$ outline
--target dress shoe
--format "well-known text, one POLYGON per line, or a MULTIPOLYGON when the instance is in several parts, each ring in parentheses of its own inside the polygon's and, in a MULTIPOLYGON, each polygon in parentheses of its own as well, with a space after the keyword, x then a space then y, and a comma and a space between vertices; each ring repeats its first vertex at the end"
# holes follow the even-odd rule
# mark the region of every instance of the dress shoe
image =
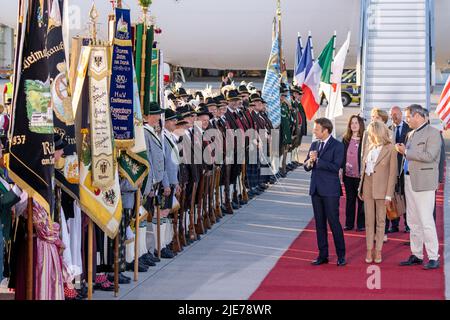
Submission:
POLYGON ((258 187, 265 190, 266 189, 268 189, 268 186, 266 184, 262 183, 258 185, 258 187))
POLYGON ((316 266, 324 264, 328 264, 329 261, 328 258, 320 258, 320 257, 315 260, 311 262, 311 264, 316 266))
POLYGON ((247 201, 242 199, 242 198, 240 195, 239 204, 242 205, 240 206, 245 205, 249 202, 247 201))
MULTIPOLYGON (((138 262, 138 272, 147 272, 148 270, 148 266, 140 262, 138 262)), ((126 263, 126 270, 129 271, 134 271, 134 260, 130 263, 126 263)))
POLYGON ((287 174, 285 172, 281 172, 283 173, 280 173, 280 177, 285 178, 287 177, 287 174))
POLYGON ((365 230, 365 228, 363 227, 361 228, 357 228, 357 231, 360 232, 364 232, 365 230))
POLYGON ((227 204, 229 205, 223 206, 222 204, 221 210, 222 208, 222 213, 224 214, 228 214, 232 215, 234 213, 233 210, 231 203, 227 204))
POLYGON ((408 259, 408 260, 400 262, 400 266, 405 266, 422 265, 423 263, 423 261, 424 260, 420 259, 414 255, 411 255, 408 259))
POLYGON ((156 263, 154 262, 149 258, 148 258, 144 255, 139 258, 139 262, 148 266, 148 267, 152 266, 156 266, 156 263))
POLYGON ((429 260, 429 262, 428 263, 424 265, 423 269, 428 270, 435 269, 439 268, 440 265, 439 260, 429 260))
POLYGON ((355 228, 351 227, 345 226, 344 229, 344 231, 351 231, 355 228))
POLYGON ((142 256, 144 256, 148 259, 149 259, 156 263, 156 262, 160 262, 160 259, 152 254, 149 250, 147 253, 142 256))
POLYGON ((345 258, 338 258, 337 263, 337 265, 338 267, 347 265, 347 260, 346 262, 345 258))
MULTIPOLYGON (((162 248, 161 251, 161 258, 166 259, 170 259, 174 258, 174 254, 173 253, 170 249, 166 248, 162 248)), ((155 256, 157 256, 157 252, 155 249, 155 256)))
POLYGON ((397 227, 392 227, 386 232, 389 233, 394 233, 399 232, 399 228, 397 227))
POLYGON ((172 242, 167 246, 165 247, 168 248, 171 252, 172 250, 173 255, 176 256, 177 256, 178 253, 172 249, 173 247, 173 242, 172 242))
MULTIPOLYGON (((119 284, 129 284, 131 281, 131 279, 127 277, 126 277, 121 273, 119 273, 119 284)), ((114 283, 114 273, 109 273, 107 277, 108 281, 109 281, 114 283)))

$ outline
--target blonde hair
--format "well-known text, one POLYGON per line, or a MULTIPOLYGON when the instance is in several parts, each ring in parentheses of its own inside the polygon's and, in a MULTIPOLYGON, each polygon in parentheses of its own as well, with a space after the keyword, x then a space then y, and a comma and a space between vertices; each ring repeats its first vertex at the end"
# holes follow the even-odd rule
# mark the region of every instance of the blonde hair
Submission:
POLYGON ((379 108, 373 108, 371 112, 371 115, 376 115, 380 117, 385 124, 388 122, 389 117, 388 113, 384 110, 379 108))
POLYGON ((387 145, 392 143, 390 136, 389 130, 386 124, 383 123, 378 121, 374 121, 369 124, 367 129, 369 141, 371 145, 387 145))

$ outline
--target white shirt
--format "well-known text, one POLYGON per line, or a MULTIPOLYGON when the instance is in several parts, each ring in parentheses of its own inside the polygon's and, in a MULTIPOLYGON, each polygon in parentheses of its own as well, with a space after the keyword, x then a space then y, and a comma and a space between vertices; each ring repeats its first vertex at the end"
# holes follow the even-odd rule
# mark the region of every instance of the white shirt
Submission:
POLYGON ((377 146, 369 151, 369 152, 366 159, 366 164, 365 173, 369 176, 373 174, 374 172, 374 168, 380 153, 382 146, 377 146))
POLYGON ((331 133, 325 140, 321 140, 322 143, 323 141, 323 145, 322 150, 324 149, 327 143, 331 137, 331 133))

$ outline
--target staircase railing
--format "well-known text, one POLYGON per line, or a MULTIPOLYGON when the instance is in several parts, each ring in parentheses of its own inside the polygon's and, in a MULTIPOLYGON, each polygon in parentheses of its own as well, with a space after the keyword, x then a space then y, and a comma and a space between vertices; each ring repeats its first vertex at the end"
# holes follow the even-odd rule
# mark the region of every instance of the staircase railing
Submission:
POLYGON ((366 85, 366 77, 367 55, 367 48, 368 26, 368 8, 371 0, 361 0, 361 10, 360 8, 361 13, 360 18, 361 16, 360 33, 360 52, 361 58, 358 60, 361 60, 360 68, 361 86, 360 110, 360 114, 365 120, 365 107, 366 85))

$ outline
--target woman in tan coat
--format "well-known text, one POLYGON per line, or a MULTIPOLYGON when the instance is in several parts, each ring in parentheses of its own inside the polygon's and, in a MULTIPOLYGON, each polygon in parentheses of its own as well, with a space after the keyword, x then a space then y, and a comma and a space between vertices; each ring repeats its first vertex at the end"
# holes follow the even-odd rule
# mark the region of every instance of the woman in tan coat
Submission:
POLYGON ((365 150, 362 163, 361 180, 359 188, 359 196, 364 201, 367 251, 366 262, 371 264, 374 258, 376 263, 381 263, 382 259, 381 254, 385 229, 386 215, 386 205, 393 199, 397 174, 397 154, 389 134, 389 129, 385 124, 379 121, 375 121, 370 123, 367 130, 368 140, 368 146, 365 150), (376 244, 374 253, 374 239, 376 244))

